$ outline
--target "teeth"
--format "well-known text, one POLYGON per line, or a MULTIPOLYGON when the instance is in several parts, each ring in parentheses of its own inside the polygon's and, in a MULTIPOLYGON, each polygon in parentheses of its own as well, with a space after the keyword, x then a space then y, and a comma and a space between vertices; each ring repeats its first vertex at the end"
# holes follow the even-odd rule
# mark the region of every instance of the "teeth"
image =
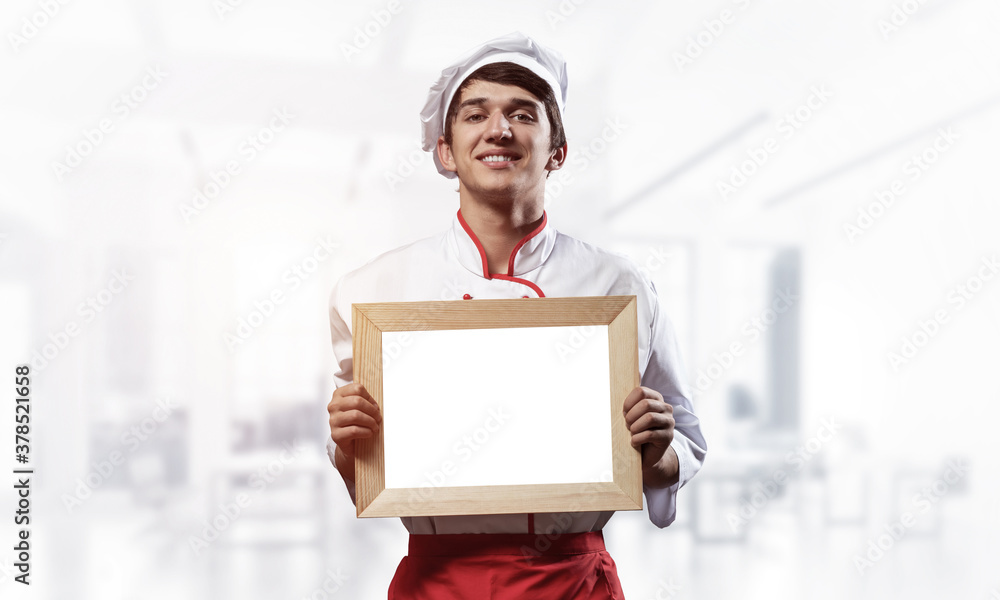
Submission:
POLYGON ((502 162, 510 160, 513 160, 513 158, 504 156, 494 155, 489 155, 480 160, 482 160, 485 162, 502 162))

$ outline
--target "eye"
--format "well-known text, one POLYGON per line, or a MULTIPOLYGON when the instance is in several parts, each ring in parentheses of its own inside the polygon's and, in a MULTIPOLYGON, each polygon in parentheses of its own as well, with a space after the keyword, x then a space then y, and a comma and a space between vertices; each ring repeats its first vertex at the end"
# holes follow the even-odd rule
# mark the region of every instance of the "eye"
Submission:
POLYGON ((465 120, 468 121, 474 122, 478 122, 480 119, 484 119, 486 117, 483 115, 478 113, 474 113, 469 115, 468 115, 465 120))
POLYGON ((534 121, 534 117, 532 115, 525 113, 519 113, 512 115, 513 119, 523 122, 530 122, 534 121))

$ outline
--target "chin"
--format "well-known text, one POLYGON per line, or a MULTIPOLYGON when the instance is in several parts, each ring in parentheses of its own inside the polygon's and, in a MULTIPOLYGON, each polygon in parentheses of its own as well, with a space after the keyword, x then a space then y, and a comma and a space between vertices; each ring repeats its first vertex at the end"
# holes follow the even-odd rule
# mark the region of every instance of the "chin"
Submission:
POLYGON ((481 198, 497 201, 505 201, 508 203, 517 197, 522 187, 512 184, 507 185, 495 185, 479 186, 468 189, 481 198))

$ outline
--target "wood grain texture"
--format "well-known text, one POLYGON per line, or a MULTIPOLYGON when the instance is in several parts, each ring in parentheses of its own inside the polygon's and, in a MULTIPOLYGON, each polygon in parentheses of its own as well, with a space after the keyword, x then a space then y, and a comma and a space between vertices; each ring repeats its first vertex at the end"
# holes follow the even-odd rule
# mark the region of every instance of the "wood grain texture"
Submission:
POLYGON ((607 296, 601 297, 495 299, 460 301, 442 301, 352 304, 353 310, 359 311, 382 331, 421 331, 447 329, 472 329, 593 325, 608 325, 636 296, 607 296))
POLYGON ((382 332, 603 325, 608 325, 611 427, 613 480, 605 482, 562 484, 403 488, 385 489, 384 440, 382 430, 373 438, 358 441, 356 446, 357 510, 358 517, 386 517, 598 511, 617 510, 641 510, 643 506, 640 452, 632 447, 622 411, 625 397, 639 383, 637 333, 637 305, 635 296, 606 296, 600 297, 543 298, 379 303, 352 304, 354 380, 363 384, 383 410, 382 367, 382 332))
POLYGON ((612 448, 614 479, 615 483, 641 508, 642 504, 642 494, 641 453, 631 445, 631 435, 624 419, 624 401, 630 391, 640 384, 636 338, 637 328, 637 306, 635 296, 631 296, 632 300, 628 307, 620 312, 609 325, 608 333, 610 364, 611 398, 612 448))
MULTIPOLYGON (((359 311, 352 311, 354 366, 354 381, 361 383, 376 402, 381 413, 383 409, 382 378, 382 354, 381 331, 359 311), (358 356, 366 356, 365 360, 357 361, 358 356), (379 356, 378 360, 371 359, 379 356)), ((355 446, 356 505, 358 517, 374 501, 385 488, 385 469, 383 431, 381 429, 373 438, 357 440, 355 446)))
POLYGON ((642 503, 637 504, 613 482, 596 482, 592 483, 531 485, 487 486, 385 489, 367 508, 363 517, 387 517, 543 513, 603 511, 610 510, 642 510, 642 503))

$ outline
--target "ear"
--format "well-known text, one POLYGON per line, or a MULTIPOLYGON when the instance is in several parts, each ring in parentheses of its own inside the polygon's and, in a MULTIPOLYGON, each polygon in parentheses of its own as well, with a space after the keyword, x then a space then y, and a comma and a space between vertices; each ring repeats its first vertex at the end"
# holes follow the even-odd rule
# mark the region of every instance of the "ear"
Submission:
POLYGON ((444 136, 440 136, 437 141, 437 145, 436 150, 440 161, 446 170, 450 171, 457 172, 457 168, 455 162, 450 146, 445 141, 444 136))
POLYGON ((552 171, 560 169, 564 164, 567 156, 568 144, 565 144, 553 151, 546 166, 546 170, 552 171))

